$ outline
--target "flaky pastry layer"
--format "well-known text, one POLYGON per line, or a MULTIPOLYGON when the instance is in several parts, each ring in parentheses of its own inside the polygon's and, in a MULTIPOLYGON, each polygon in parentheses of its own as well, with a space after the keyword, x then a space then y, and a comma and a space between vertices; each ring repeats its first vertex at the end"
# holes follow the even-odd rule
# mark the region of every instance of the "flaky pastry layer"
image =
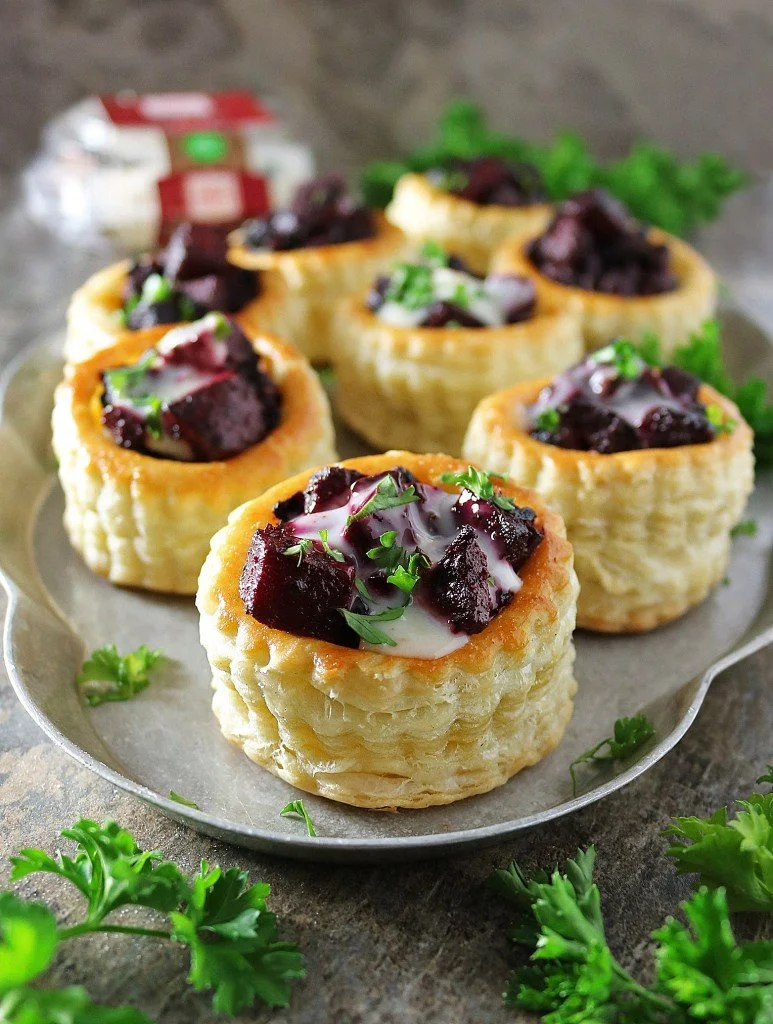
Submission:
POLYGON ((336 336, 336 406, 339 417, 377 449, 398 448, 415 451, 445 451, 458 456, 470 417, 481 398, 505 386, 559 372, 581 359, 584 345, 577 316, 541 305, 530 320, 497 328, 406 328, 386 324, 365 307, 364 296, 344 300, 338 312, 336 336))
POLYGON ((528 247, 540 232, 504 243, 493 258, 492 267, 498 271, 525 275, 533 278, 539 298, 557 308, 570 309, 580 315, 587 351, 593 351, 621 336, 637 342, 645 332, 654 332, 660 339, 664 355, 668 356, 707 320, 715 314, 717 296, 717 279, 711 267, 697 251, 680 239, 658 229, 651 229, 648 236, 654 244, 667 244, 671 254, 673 269, 680 282, 674 291, 648 296, 623 296, 591 291, 558 283, 540 272, 527 255, 528 247))
POLYGON ((486 273, 496 250, 508 239, 526 235, 535 236, 547 226, 552 215, 552 207, 546 203, 517 207, 478 204, 449 193, 431 182, 423 174, 409 173, 402 176, 398 181, 391 201, 385 212, 388 219, 414 241, 435 240, 450 252, 463 258, 475 273, 486 273))
POLYGON ((132 362, 170 330, 167 326, 125 334, 117 344, 96 354, 89 361, 65 368, 65 378, 56 390, 53 417, 53 445, 59 464, 59 475, 65 498, 65 526, 71 542, 91 570, 117 583, 158 591, 193 595, 211 537, 233 509, 290 474, 335 458, 333 430, 327 401, 314 370, 290 345, 268 335, 253 337, 253 344, 282 393, 281 422, 262 442, 227 460, 202 463, 190 463, 152 457, 119 447, 104 433, 100 420, 101 370, 132 362))
MULTIPOLYGON (((273 521, 272 505, 305 485, 307 473, 283 483, 234 512, 215 538, 201 573, 197 602, 201 618, 201 639, 213 671, 214 709, 224 735, 256 762, 300 789, 348 804, 369 808, 420 807, 447 803, 497 787, 525 766, 536 763, 558 744, 571 714, 576 684, 572 673, 575 606, 578 587, 562 522, 531 493, 506 485, 503 489, 520 503, 535 507, 546 537, 521 572, 524 586, 504 610, 462 648, 444 657, 427 660, 351 649, 273 629, 247 615, 238 592, 239 579, 255 529, 273 521)), ((422 480, 440 486, 440 474, 463 467, 448 456, 393 452, 344 462, 372 474, 403 464, 422 480)))
POLYGON ((381 216, 377 216, 378 233, 372 238, 335 245, 301 248, 289 251, 265 252, 251 250, 244 245, 242 231, 236 231, 230 237, 232 245, 228 258, 234 263, 245 268, 272 271, 282 280, 284 287, 282 302, 267 311, 271 318, 267 323, 273 332, 290 341, 313 362, 328 362, 335 352, 336 340, 333 324, 333 315, 336 304, 341 298, 369 287, 376 276, 404 254, 407 244, 403 233, 391 225, 381 216))
MULTIPOLYGON (((116 344, 127 332, 117 317, 123 305, 123 289, 131 261, 126 260, 111 265, 94 274, 73 294, 67 313, 67 330, 64 351, 65 360, 69 363, 78 363, 88 360, 97 353, 116 344)), ((283 295, 283 283, 279 277, 271 274, 262 274, 260 280, 260 294, 233 317, 250 335, 262 330, 273 333, 283 295)), ((176 325, 165 325, 167 330, 176 325)))
POLYGON ((734 429, 705 444, 624 452, 609 455, 566 449, 537 441, 528 434, 526 410, 549 380, 516 386, 483 400, 472 417, 463 448, 465 457, 489 470, 506 474, 523 486, 534 488, 564 519, 581 587, 578 609, 578 626, 604 632, 644 632, 674 619, 703 600, 725 574, 729 555, 731 529, 739 520, 753 486, 752 432, 732 402, 703 385, 699 400, 719 405, 726 415, 737 421, 734 429))

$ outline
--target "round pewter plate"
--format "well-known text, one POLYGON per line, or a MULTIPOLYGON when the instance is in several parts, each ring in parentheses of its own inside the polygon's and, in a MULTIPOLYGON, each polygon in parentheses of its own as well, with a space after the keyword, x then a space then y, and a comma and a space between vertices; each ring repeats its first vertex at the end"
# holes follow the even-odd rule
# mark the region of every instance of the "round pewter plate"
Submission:
MULTIPOLYGON (((747 514, 758 522, 758 535, 735 540, 728 582, 679 622, 641 637, 603 637, 581 632, 576 636, 578 692, 575 714, 563 742, 551 756, 490 793, 440 808, 392 813, 359 810, 303 794, 251 763, 222 738, 210 709, 210 675, 198 638, 198 622, 192 600, 160 597, 115 587, 91 574, 69 546, 62 525, 62 498, 48 441, 52 391, 61 373, 61 337, 52 337, 27 349, 5 372, 0 417, 0 571, 10 599, 5 631, 5 655, 12 684, 28 712, 55 743, 91 770, 196 830, 244 846, 301 859, 356 862, 420 858, 493 843, 590 804, 630 782, 660 759, 681 738, 697 714, 711 681, 722 669, 773 641, 773 592, 768 573, 773 537, 773 477, 761 476, 747 514), (163 649, 168 658, 148 689, 131 701, 87 709, 80 700, 73 680, 89 650, 110 642, 125 652, 142 644, 163 649), (645 710, 656 727, 656 738, 630 762, 612 770, 581 769, 579 792, 573 797, 568 765, 579 754, 609 734, 615 718, 645 710), (302 822, 278 816, 285 803, 302 796, 319 835, 307 837, 302 822), (172 789, 199 806, 192 809, 167 798, 172 789)), ((727 312, 725 334, 734 373, 754 372, 773 380, 773 348, 765 334, 738 313, 727 312)), ((345 455, 357 453, 351 437, 339 437, 345 455)))

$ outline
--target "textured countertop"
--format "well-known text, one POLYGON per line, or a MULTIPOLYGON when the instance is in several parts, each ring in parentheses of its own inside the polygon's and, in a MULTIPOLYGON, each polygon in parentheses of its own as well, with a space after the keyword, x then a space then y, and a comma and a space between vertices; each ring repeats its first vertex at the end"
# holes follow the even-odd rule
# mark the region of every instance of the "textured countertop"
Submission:
MULTIPOLYGON (((510 965, 505 916, 484 885, 492 869, 516 858, 527 867, 549 866, 592 841, 598 848, 599 879, 607 912, 611 944, 626 965, 647 970, 650 934, 688 893, 687 881, 678 879, 663 854, 664 841, 657 835, 673 814, 704 814, 748 791, 773 753, 773 703, 769 697, 773 655, 770 649, 727 672, 715 682, 695 725, 677 748, 636 783, 598 805, 508 843, 467 856, 400 867, 338 867, 305 865, 244 852, 189 832, 89 773, 46 740, 18 704, 2 669, 0 675, 0 806, 2 813, 0 852, 4 860, 24 844, 55 848, 58 830, 80 817, 113 817, 134 831, 144 848, 159 848, 191 870, 202 857, 224 865, 237 864, 272 884, 272 905, 281 917, 285 934, 299 943, 308 960, 308 978, 295 989, 290 1009, 243 1018, 312 1024, 324 1021, 439 1024, 520 1020, 502 1006, 500 996, 510 965)), ((46 981, 52 984, 84 983, 94 1000, 111 1004, 132 1003, 163 1024, 185 1024, 213 1019, 208 999, 186 989, 183 951, 124 936, 101 936, 66 943, 46 981)), ((72 287, 101 260, 66 248, 26 223, 9 194, 0 227, 0 359, 4 360, 43 328, 60 325, 65 302, 72 287)), ((764 244, 769 232, 759 230, 759 204, 767 205, 767 188, 735 200, 725 221, 702 240, 703 247, 724 267, 741 301, 763 318, 769 315, 764 244), (756 242, 752 248, 746 226, 754 221, 756 242)), ((18 887, 26 896, 45 894, 65 919, 80 912, 69 888, 31 878, 18 887)))

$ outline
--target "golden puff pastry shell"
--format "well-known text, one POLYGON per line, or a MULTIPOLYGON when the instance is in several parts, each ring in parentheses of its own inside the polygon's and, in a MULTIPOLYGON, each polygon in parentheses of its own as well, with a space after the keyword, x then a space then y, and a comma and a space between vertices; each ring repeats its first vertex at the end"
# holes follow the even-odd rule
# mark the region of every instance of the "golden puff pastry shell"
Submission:
POLYGON ((422 174, 407 173, 398 180, 392 199, 386 210, 386 217, 414 241, 435 240, 449 252, 463 258, 473 272, 480 274, 487 273, 493 254, 507 239, 527 235, 533 236, 544 230, 551 218, 553 210, 549 203, 540 203, 517 207, 478 204, 445 191, 422 174))
POLYGON ((578 607, 578 626, 602 632, 644 632, 676 618, 702 601, 725 574, 729 555, 730 530, 740 518, 753 485, 752 433, 733 403, 705 385, 698 394, 701 402, 718 405, 736 424, 732 432, 720 434, 709 443, 604 454, 567 449, 540 442, 528 435, 526 410, 549 380, 524 384, 489 397, 480 404, 472 417, 463 448, 466 458, 538 491, 542 499, 562 515, 573 548, 581 589, 578 607))
MULTIPOLYGON (((123 305, 123 288, 131 263, 127 260, 109 266, 94 274, 73 294, 67 313, 67 331, 64 349, 65 360, 69 363, 79 363, 87 360, 97 353, 112 346, 128 332, 118 319, 118 314, 123 305)), ((282 302, 283 284, 278 276, 263 273, 260 277, 260 294, 233 317, 249 334, 263 329, 274 334, 273 325, 278 320, 277 311, 282 302)), ((176 325, 162 325, 167 331, 176 325)))
POLYGON ((119 447, 104 433, 100 420, 101 371, 112 366, 130 364, 171 329, 165 326, 125 334, 117 344, 96 354, 89 361, 65 368, 65 378, 56 390, 53 417, 53 445, 59 464, 59 475, 65 498, 65 526, 71 542, 91 570, 117 583, 158 591, 193 595, 211 537, 234 508, 291 474, 336 457, 328 403, 313 369, 290 345, 265 334, 251 340, 282 393, 281 419, 277 427, 262 441, 227 460, 195 463, 156 458, 119 447))
MULTIPOLYGON (((570 550, 560 518, 542 506, 533 494, 507 485, 504 490, 522 504, 535 506, 546 537, 521 571, 524 587, 484 631, 452 654, 429 660, 351 649, 270 628, 247 615, 238 592, 239 579, 255 529, 273 520, 272 505, 306 485, 307 473, 286 482, 234 512, 215 538, 201 574, 197 603, 201 618, 201 638, 213 671, 214 709, 224 734, 258 764, 302 790, 355 806, 374 808, 418 808, 450 802, 494 788, 528 765, 536 763, 557 745, 570 718, 575 690, 572 636, 577 588, 570 550)), ((402 464, 424 481, 438 484, 441 473, 463 468, 448 456, 393 452, 343 462, 371 475, 402 464)))
POLYGON ((273 332, 291 341, 313 362, 327 362, 335 352, 336 340, 333 325, 333 313, 336 302, 345 296, 366 289, 377 275, 407 251, 407 241, 402 232, 388 223, 382 215, 376 215, 377 234, 371 238, 332 245, 309 247, 277 252, 253 250, 245 246, 242 230, 234 231, 230 237, 229 259, 237 265, 249 269, 270 271, 278 276, 284 285, 282 301, 267 310, 270 320, 266 321, 273 332))
POLYGON ((577 315, 539 304, 531 320, 490 328, 446 328, 400 327, 383 322, 366 307, 364 295, 344 300, 338 311, 336 335, 336 404, 339 418, 378 449, 399 448, 416 451, 445 451, 458 456, 469 419, 479 400, 494 391, 520 381, 557 373, 581 359, 584 344, 577 315))
POLYGON ((665 244, 670 251, 673 270, 679 280, 677 288, 671 292, 642 296, 624 296, 592 291, 559 283, 541 273, 527 255, 528 249, 539 233, 505 243, 494 256, 491 267, 498 272, 519 274, 531 277, 537 289, 538 296, 555 307, 573 310, 579 314, 586 343, 586 351, 593 351, 622 336, 638 342, 644 333, 653 332, 659 337, 664 355, 669 355, 715 313, 717 297, 717 278, 707 261, 686 242, 659 229, 650 229, 647 237, 655 244, 665 244))

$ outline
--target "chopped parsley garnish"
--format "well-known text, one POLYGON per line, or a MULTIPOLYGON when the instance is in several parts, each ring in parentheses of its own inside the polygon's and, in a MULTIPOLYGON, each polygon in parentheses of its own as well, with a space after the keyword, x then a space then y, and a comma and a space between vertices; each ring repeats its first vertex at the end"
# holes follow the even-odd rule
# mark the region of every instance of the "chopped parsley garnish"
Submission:
POLYGON ((396 531, 386 531, 379 536, 379 545, 367 550, 366 556, 373 561, 380 567, 392 571, 401 561, 404 554, 404 549, 396 543, 396 531))
POLYGON ((423 553, 417 552, 409 556, 407 565, 399 564, 387 578, 387 582, 394 585, 404 592, 410 594, 420 579, 421 570, 429 566, 429 561, 423 553))
POLYGON ((73 855, 50 855, 42 849, 28 847, 12 858, 12 882, 36 873, 47 873, 72 884, 85 897, 87 908, 82 922, 69 920, 60 928, 52 912, 41 903, 20 900, 11 892, 0 893, 0 1017, 15 1024, 54 1022, 61 1024, 150 1024, 145 1017, 128 1007, 112 1009, 92 1005, 82 988, 51 990, 37 987, 40 975, 49 967, 61 942, 86 934, 120 932, 188 946, 190 963, 187 981, 195 990, 210 989, 214 1012, 236 1015, 259 1001, 271 1006, 286 1006, 293 982, 305 976, 303 957, 295 946, 279 939, 276 917, 265 904, 271 888, 265 883, 250 884, 247 873, 236 868, 223 869, 203 861, 197 873, 190 875, 156 851, 140 850, 132 834, 109 819, 102 825, 84 818, 60 834, 77 845, 73 855), (132 906, 132 916, 113 920, 113 913, 132 906), (135 914, 139 907, 153 912, 153 919, 144 920, 135 914))
POLYGON ((369 592, 365 583, 360 577, 355 577, 355 587, 360 595, 367 601, 373 601, 372 595, 369 592))
POLYGON ((397 646, 396 642, 388 635, 376 627, 373 623, 392 621, 400 618, 405 612, 406 606, 389 608, 381 612, 370 615, 356 613, 343 608, 339 610, 350 627, 369 644, 378 645, 397 646))
POLYGON ((328 543, 328 529, 323 529, 319 531, 319 536, 325 553, 336 561, 343 563, 345 560, 345 556, 341 551, 331 548, 328 543))
POLYGON ((76 681, 88 705, 93 707, 108 702, 128 700, 148 687, 150 681, 149 672, 164 658, 160 650, 151 651, 144 645, 126 655, 120 655, 114 643, 95 649, 83 665, 76 681))
POLYGON ((394 268, 384 297, 386 302, 394 302, 411 310, 421 309, 430 305, 434 299, 434 290, 432 268, 425 264, 398 263, 394 268))
POLYGON ((298 556, 298 560, 297 564, 300 566, 303 556, 307 554, 313 547, 313 541, 308 538, 302 538, 295 544, 285 549, 282 553, 286 556, 298 556))
POLYGON ((434 241, 428 239, 422 246, 420 252, 421 259, 430 265, 437 268, 446 267, 449 265, 450 258, 440 244, 434 241))
POLYGON ((411 593, 419 579, 421 570, 429 565, 429 559, 421 552, 417 551, 410 555, 406 549, 396 543, 396 531, 385 531, 379 538, 379 546, 369 549, 366 553, 367 557, 388 573, 387 581, 406 593, 411 593))
POLYGON ((314 825, 304 805, 303 800, 294 800, 286 805, 280 812, 280 816, 288 817, 291 816, 296 816, 301 818, 305 824, 308 836, 312 837, 316 837, 317 833, 314 825))
POLYGON ((123 398, 132 397, 132 393, 140 385, 158 357, 156 351, 151 349, 142 356, 135 364, 106 370, 103 375, 107 384, 116 397, 123 398))
POLYGON ((718 404, 712 403, 705 408, 706 417, 714 429, 717 434, 731 433, 737 424, 736 420, 726 415, 722 409, 718 404))
POLYGON ((231 332, 231 324, 225 315, 219 312, 214 312, 209 314, 210 321, 213 325, 213 331, 216 337, 221 340, 227 339, 231 332))
POLYGON ((152 305, 157 304, 170 298, 174 293, 174 287, 171 281, 163 275, 152 273, 145 281, 142 287, 141 297, 140 301, 148 305, 152 305))
POLYGON ((560 414, 558 410, 554 408, 550 408, 542 411, 534 418, 534 429, 551 433, 560 427, 560 414))
POLYGON ((463 308, 469 307, 471 300, 468 290, 464 283, 458 282, 456 285, 450 301, 454 304, 463 308))
POLYGON ((515 511, 516 505, 512 500, 495 492, 494 481, 503 481, 507 478, 500 475, 487 472, 469 465, 465 470, 452 473, 443 473, 440 478, 443 483, 459 486, 464 488, 480 499, 490 501, 502 510, 509 511, 515 511))
POLYGON ((154 395, 149 395, 140 399, 136 399, 135 402, 145 414, 145 424, 148 431, 151 436, 157 439, 161 438, 162 434, 162 422, 163 404, 160 398, 154 395))
POLYGON ((168 798, 184 806, 194 809, 199 809, 199 805, 195 802, 188 799, 178 793, 174 790, 169 790, 168 798))
POLYGON ((359 510, 348 517, 347 525, 376 512, 416 502, 420 500, 415 490, 415 486, 411 485, 400 490, 396 481, 392 475, 386 475, 379 482, 374 494, 359 510))
POLYGON ((619 377, 625 380, 637 380, 645 366, 645 362, 637 349, 629 340, 619 339, 599 350, 592 355, 592 360, 600 364, 606 364, 613 365, 619 377))
POLYGON ((628 759, 655 734, 655 729, 644 713, 640 713, 632 717, 623 717, 615 721, 612 736, 605 738, 574 760, 569 767, 574 794, 577 789, 576 769, 580 764, 608 762, 628 759))
POLYGON ((730 531, 730 536, 734 538, 741 536, 749 536, 753 537, 757 535, 758 529, 758 525, 756 521, 751 519, 738 522, 730 531))

